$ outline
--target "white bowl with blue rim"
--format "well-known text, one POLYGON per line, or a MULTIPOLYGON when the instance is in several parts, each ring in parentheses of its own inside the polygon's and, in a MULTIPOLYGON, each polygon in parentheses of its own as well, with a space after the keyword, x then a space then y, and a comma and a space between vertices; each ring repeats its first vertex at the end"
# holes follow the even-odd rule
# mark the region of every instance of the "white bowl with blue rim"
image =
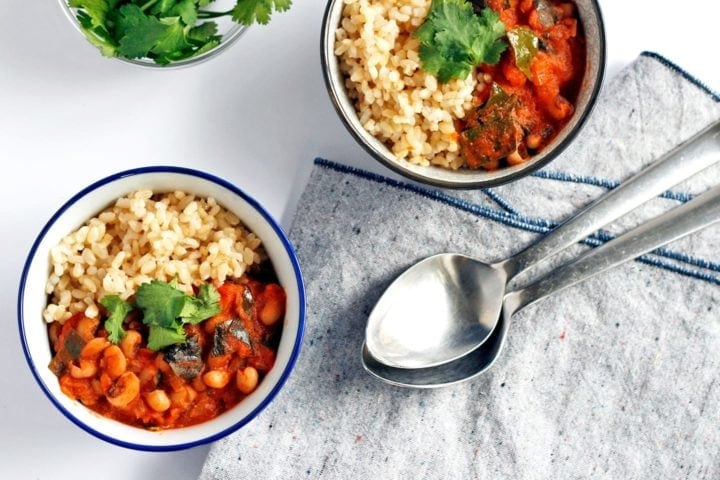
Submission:
POLYGON ((83 430, 101 439, 120 446, 141 450, 164 451, 188 448, 219 439, 246 425, 273 401, 289 377, 299 354, 305 323, 305 297, 302 276, 293 248, 280 226, 259 203, 230 182, 203 172, 179 167, 154 166, 120 172, 98 181, 80 191, 68 201, 53 215, 39 234, 30 251, 21 276, 17 305, 20 338, 29 367, 42 390, 59 411, 83 430), (127 425, 99 415, 61 392, 57 377, 48 368, 52 355, 47 329, 42 313, 48 300, 45 287, 50 271, 50 249, 64 237, 109 206, 118 198, 138 189, 149 189, 155 192, 180 190, 204 197, 212 197, 234 214, 261 239, 279 280, 287 295, 287 306, 275 364, 253 392, 234 407, 215 418, 194 426, 165 430, 153 431, 127 425))

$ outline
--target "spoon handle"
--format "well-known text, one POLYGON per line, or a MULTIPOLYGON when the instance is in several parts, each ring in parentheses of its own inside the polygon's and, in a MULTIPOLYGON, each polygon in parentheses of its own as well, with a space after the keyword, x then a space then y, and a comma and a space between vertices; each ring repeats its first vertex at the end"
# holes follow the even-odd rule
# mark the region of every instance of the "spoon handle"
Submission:
POLYGON ((599 273, 651 251, 665 244, 702 229, 720 220, 720 184, 688 202, 642 225, 631 230, 611 241, 586 252, 572 262, 548 274, 527 287, 510 293, 506 295, 504 306, 512 313, 556 292, 585 280, 599 273))
POLYGON ((509 280, 554 254, 574 244, 599 229, 677 184, 720 160, 720 122, 711 125, 681 144, 616 188, 611 190, 567 221, 553 230, 533 245, 502 263, 509 280))

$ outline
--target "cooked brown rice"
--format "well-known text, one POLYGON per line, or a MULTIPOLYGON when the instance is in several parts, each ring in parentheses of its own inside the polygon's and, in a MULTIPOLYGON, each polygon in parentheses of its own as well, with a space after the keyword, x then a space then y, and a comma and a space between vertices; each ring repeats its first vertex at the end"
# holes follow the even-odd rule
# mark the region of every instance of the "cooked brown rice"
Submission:
POLYGON ((244 227, 236 216, 222 207, 212 198, 203 198, 177 191, 171 193, 155 195, 150 190, 141 190, 118 199, 113 206, 94 217, 77 230, 64 237, 60 243, 51 249, 51 270, 46 289, 50 299, 43 315, 47 322, 57 321, 63 322, 79 311, 90 317, 97 316, 99 300, 105 295, 114 294, 126 299, 132 295, 138 286, 154 279, 168 281, 176 278, 180 289, 192 294, 193 287, 208 281, 224 282, 227 277, 240 278, 250 265, 260 262, 264 257, 260 239, 244 227))
POLYGON ((385 143, 397 157, 419 165, 433 164, 455 169, 464 163, 458 152, 457 135, 452 118, 464 118, 465 112, 471 108, 476 79, 471 73, 465 80, 453 80, 443 85, 421 69, 418 53, 419 43, 411 34, 422 24, 432 0, 345 0, 340 28, 336 32, 335 54, 339 57, 340 70, 345 74, 348 94, 354 102, 361 123, 367 131, 385 143))

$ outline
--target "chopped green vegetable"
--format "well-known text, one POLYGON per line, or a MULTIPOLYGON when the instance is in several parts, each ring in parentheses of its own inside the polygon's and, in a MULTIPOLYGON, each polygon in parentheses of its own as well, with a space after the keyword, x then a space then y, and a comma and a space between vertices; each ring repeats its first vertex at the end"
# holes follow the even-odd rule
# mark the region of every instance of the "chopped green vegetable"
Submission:
POLYGON ((500 88, 497 84, 493 84, 490 97, 486 103, 468 115, 467 122, 467 128, 460 132, 459 140, 460 148, 470 168, 480 168, 506 157, 518 148, 518 128, 513 112, 517 105, 517 97, 509 94, 500 88))
POLYGON ((104 324, 105 328, 109 332, 108 340, 113 343, 119 343, 125 337, 126 333, 123 327, 123 323, 128 314, 132 311, 133 307, 128 303, 116 295, 108 295, 102 298, 100 302, 108 312, 109 315, 104 324))
POLYGON ((64 348, 67 353, 72 360, 78 359, 82 350, 86 343, 80 335, 76 330, 71 330, 68 335, 66 339, 64 344, 64 348))
POLYGON ((517 27, 507 32, 507 36, 514 53, 516 65, 525 75, 529 79, 533 76, 530 67, 531 63, 538 51, 539 39, 531 29, 527 27, 517 27))
POLYGON ((130 59, 149 58, 162 65, 190 58, 208 52, 219 45, 222 39, 216 22, 205 20, 226 16, 238 23, 248 26, 254 23, 267 24, 273 11, 283 12, 290 8, 292 0, 236 0, 235 8, 225 11, 213 11, 204 9, 212 4, 212 0, 67 0, 70 7, 74 9, 81 29, 90 42, 98 48, 104 56, 116 56, 130 59))
POLYGON ((507 45, 502 39, 505 34, 505 26, 499 19, 499 15, 490 8, 484 8, 479 15, 475 14, 471 3, 464 0, 433 0, 425 21, 414 33, 420 44, 419 56, 424 70, 436 76, 442 84, 454 79, 464 79, 469 75, 474 67, 482 63, 493 64, 498 62, 507 45))

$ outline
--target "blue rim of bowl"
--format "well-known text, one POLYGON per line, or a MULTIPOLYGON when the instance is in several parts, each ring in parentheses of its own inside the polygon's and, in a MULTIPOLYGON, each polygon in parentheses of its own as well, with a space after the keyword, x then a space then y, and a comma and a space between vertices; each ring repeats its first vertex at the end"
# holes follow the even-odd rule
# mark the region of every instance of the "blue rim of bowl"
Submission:
MULTIPOLYGON (((328 54, 328 47, 332 42, 331 37, 334 33, 336 26, 329 23, 334 8, 343 8, 335 5, 343 4, 343 0, 328 0, 325 9, 321 26, 320 45, 320 54, 323 79, 332 104, 346 129, 360 146, 374 159, 389 169, 414 181, 436 187, 463 190, 493 187, 508 183, 528 175, 547 165, 565 150, 582 130, 595 106, 605 76, 607 53, 607 43, 603 16, 598 0, 591 0, 592 7, 596 16, 599 34, 598 70, 593 80, 593 84, 588 99, 588 104, 567 136, 550 151, 536 161, 528 162, 521 168, 495 178, 461 182, 436 178, 430 173, 418 173, 401 165, 399 161, 386 157, 366 141, 365 136, 370 134, 363 130, 359 130, 349 119, 340 99, 341 94, 339 90, 344 90, 341 78, 336 82, 331 73, 330 63, 338 60, 334 56, 328 54)), ((438 168, 429 165, 427 169, 438 168)))
POLYGON ((287 380, 296 363, 304 335, 306 310, 305 301, 305 288, 298 260, 292 245, 279 225, 269 213, 255 200, 233 184, 217 176, 189 168, 169 166, 151 166, 122 171, 99 180, 86 187, 65 203, 47 222, 33 244, 24 265, 20 281, 17 306, 18 324, 24 356, 36 381, 49 399, 66 417, 83 430, 107 442, 130 449, 146 451, 172 451, 190 448, 215 441, 232 433, 247 424, 272 402, 287 380), (75 417, 58 402, 42 380, 33 361, 27 344, 23 313, 23 300, 28 272, 40 244, 49 230, 65 211, 91 192, 117 180, 147 173, 169 173, 193 176, 212 182, 234 193, 250 204, 270 225, 280 240, 291 261, 298 288, 299 302, 299 318, 297 335, 290 358, 277 383, 266 398, 254 409, 233 425, 217 433, 189 442, 170 445, 146 445, 122 441, 107 435, 90 427, 75 417))
MULTIPOLYGON (((214 58, 233 44, 251 27, 236 23, 232 29, 222 35, 222 39, 218 45, 210 50, 200 55, 164 65, 158 64, 147 58, 133 59, 118 56, 108 57, 103 57, 117 60, 127 64, 151 69, 166 70, 178 69, 191 66, 202 63, 214 58)), ((74 14, 74 9, 68 4, 68 0, 58 0, 66 16, 85 40, 87 44, 100 53, 98 49, 88 40, 85 34, 82 30, 79 22, 74 14)))

